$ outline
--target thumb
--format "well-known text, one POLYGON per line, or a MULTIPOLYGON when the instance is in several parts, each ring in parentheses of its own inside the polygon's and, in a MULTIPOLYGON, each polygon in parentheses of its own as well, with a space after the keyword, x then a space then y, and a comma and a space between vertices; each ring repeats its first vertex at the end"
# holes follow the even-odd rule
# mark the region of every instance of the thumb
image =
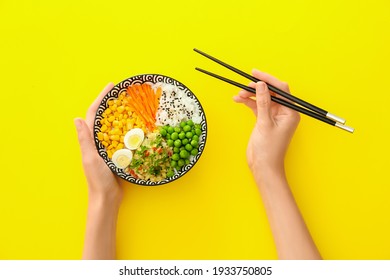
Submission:
POLYGON ((267 86, 266 83, 262 82, 257 82, 256 85, 256 94, 257 114, 257 118, 258 122, 264 123, 268 123, 272 121, 271 114, 271 96, 267 86))
POLYGON ((78 136, 78 139, 83 159, 95 154, 96 152, 95 145, 89 128, 84 120, 80 118, 75 118, 74 121, 76 128, 78 136))

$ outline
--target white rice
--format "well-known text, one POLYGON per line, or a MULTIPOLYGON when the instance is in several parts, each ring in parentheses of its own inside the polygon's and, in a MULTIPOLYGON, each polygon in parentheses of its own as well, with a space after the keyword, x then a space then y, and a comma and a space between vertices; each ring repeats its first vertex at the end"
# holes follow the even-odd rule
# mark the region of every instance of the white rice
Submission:
POLYGON ((187 96, 184 91, 173 85, 162 83, 158 83, 152 86, 155 88, 162 87, 162 92, 156 117, 156 125, 159 126, 169 125, 174 127, 179 125, 181 121, 186 121, 191 119, 195 123, 199 124, 201 121, 200 110, 195 101, 195 100, 187 96))

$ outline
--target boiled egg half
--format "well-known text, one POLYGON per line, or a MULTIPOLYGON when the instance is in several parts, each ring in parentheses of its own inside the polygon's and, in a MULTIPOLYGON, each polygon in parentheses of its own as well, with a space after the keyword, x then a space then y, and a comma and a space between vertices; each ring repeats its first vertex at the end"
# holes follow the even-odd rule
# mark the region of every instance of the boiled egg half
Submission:
POLYGON ((142 129, 138 128, 134 128, 127 132, 124 138, 124 143, 127 148, 131 150, 135 150, 136 149, 140 146, 144 139, 144 133, 142 129))
POLYGON ((133 155, 131 151, 127 149, 122 149, 115 151, 112 157, 112 160, 115 165, 119 168, 121 169, 125 168, 130 165, 133 155))

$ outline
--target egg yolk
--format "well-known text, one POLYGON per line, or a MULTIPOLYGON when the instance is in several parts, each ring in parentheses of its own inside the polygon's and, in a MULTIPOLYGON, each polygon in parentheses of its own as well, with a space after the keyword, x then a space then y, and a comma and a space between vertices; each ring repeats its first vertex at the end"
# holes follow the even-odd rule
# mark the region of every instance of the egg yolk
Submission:
POLYGON ((117 159, 118 166, 119 165, 125 167, 129 165, 130 163, 130 158, 124 155, 120 155, 117 159))
POLYGON ((141 139, 139 135, 131 135, 133 136, 129 137, 128 142, 129 146, 133 147, 137 147, 139 144, 141 139))

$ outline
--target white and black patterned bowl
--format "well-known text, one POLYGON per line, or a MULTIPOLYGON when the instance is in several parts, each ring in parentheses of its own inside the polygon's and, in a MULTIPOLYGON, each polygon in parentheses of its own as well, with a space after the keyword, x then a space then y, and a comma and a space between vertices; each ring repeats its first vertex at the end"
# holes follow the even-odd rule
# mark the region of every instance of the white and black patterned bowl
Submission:
POLYGON ((199 101, 189 88, 180 82, 170 77, 158 74, 144 74, 131 77, 119 83, 108 92, 101 102, 97 110, 94 122, 94 138, 97 150, 100 155, 111 170, 120 177, 132 183, 147 186, 155 186, 165 184, 173 181, 185 175, 196 163, 199 159, 205 147, 207 135, 207 125, 205 113, 199 101), (176 86, 187 94, 188 97, 192 98, 199 107, 201 114, 201 121, 202 133, 199 139, 199 152, 190 163, 182 167, 180 171, 172 177, 156 182, 147 181, 142 179, 138 179, 129 174, 125 173, 124 170, 117 168, 113 162, 109 159, 105 148, 101 142, 97 139, 97 134, 100 130, 101 125, 100 122, 103 113, 108 107, 108 100, 118 98, 119 94, 126 90, 127 87, 134 84, 142 84, 146 82, 152 83, 154 84, 159 82, 176 86))

